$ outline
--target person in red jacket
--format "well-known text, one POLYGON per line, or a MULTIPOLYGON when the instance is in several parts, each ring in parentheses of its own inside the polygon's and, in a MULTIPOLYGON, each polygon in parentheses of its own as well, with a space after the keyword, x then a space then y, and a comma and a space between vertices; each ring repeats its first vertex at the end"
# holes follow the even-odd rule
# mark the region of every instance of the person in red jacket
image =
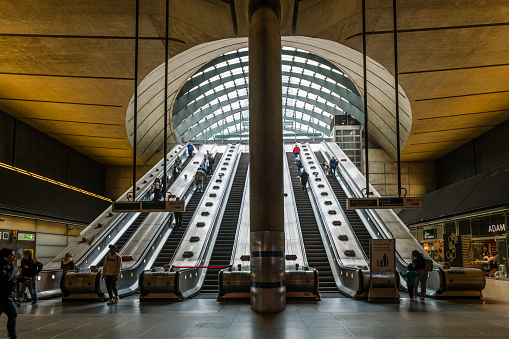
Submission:
POLYGON ((299 156, 300 150, 299 146, 296 144, 293 149, 294 158, 297 158, 299 156))

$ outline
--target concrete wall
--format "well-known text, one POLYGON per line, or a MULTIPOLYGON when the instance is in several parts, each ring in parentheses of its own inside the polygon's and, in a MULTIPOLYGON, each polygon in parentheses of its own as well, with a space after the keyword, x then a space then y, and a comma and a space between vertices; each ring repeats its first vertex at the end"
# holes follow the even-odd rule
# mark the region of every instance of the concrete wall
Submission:
MULTIPOLYGON (((397 162, 393 161, 383 149, 369 149, 369 176, 370 182, 381 196, 397 196, 398 179, 397 162)), ((435 176, 435 166, 434 162, 401 162, 401 176, 402 188, 408 189, 407 196, 421 196, 430 192, 436 189, 435 176)))
POLYGON ((441 188, 495 168, 509 163, 509 120, 475 139, 467 143, 436 161, 437 181, 437 188, 441 188))

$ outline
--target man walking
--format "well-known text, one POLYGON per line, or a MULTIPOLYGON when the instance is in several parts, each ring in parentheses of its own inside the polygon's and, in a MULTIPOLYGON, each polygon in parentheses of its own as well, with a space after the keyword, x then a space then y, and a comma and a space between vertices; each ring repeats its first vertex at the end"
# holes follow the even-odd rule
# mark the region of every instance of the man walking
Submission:
POLYGON ((14 303, 18 277, 17 268, 13 263, 15 260, 15 254, 13 249, 7 248, 2 248, 0 251, 0 315, 5 313, 8 319, 7 324, 8 336, 12 339, 17 338, 16 327, 18 312, 14 303))
POLYGON ((118 277, 120 273, 122 260, 120 256, 116 252, 117 249, 115 245, 111 244, 109 246, 109 252, 105 258, 102 273, 103 280, 105 281, 108 293, 110 299, 107 304, 108 305, 117 304, 119 301, 117 286, 118 277))
POLYGON ((20 272, 20 276, 18 280, 19 284, 19 288, 17 296, 17 301, 18 307, 22 303, 25 297, 25 292, 28 287, 32 301, 32 305, 37 304, 38 300, 35 284, 36 279, 43 267, 43 264, 39 262, 34 258, 32 256, 32 251, 25 251, 23 254, 23 258, 21 261, 20 272))

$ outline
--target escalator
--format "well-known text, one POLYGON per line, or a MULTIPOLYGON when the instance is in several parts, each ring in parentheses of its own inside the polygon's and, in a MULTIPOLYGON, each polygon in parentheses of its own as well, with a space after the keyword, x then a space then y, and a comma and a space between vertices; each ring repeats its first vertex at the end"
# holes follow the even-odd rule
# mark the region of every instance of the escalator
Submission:
MULTIPOLYGON (((118 253, 127 242, 132 235, 138 228, 143 222, 146 218, 148 216, 149 212, 143 212, 138 215, 138 216, 122 235, 115 243, 116 248, 117 252, 118 253)), ((104 263, 104 258, 102 258, 98 265, 98 266, 102 267, 104 263)))
MULTIPOLYGON (((169 264, 185 232, 204 193, 202 192, 195 191, 186 206, 182 218, 182 228, 174 228, 171 233, 153 265, 153 267, 161 267, 164 265, 169 264)), ((215 164, 217 164, 221 158, 222 153, 217 152, 214 158, 215 164)), ((208 184, 211 177, 206 177, 204 181, 204 191, 208 184)), ((214 165, 214 172, 218 166, 214 165)))
MULTIPOLYGON (((364 224, 355 210, 347 209, 347 196, 337 179, 332 177, 327 176, 327 179, 329 182, 337 199, 341 206, 351 226, 353 231, 359 242, 363 250, 367 257, 369 257, 369 247, 371 236, 366 228, 364 224)), ((319 163, 325 160, 321 152, 315 152, 315 155, 319 163)))
MULTIPOLYGON (((235 238, 238 221, 243 198, 244 189, 249 162, 249 153, 242 153, 232 185, 217 237, 215 243, 214 249, 208 266, 226 266, 230 264, 231 257, 235 238)), ((205 293, 218 293, 218 273, 222 268, 208 268, 201 291, 205 293)))
POLYGON ((297 168, 294 162, 294 156, 292 152, 286 153, 290 170, 292 183, 302 235, 308 263, 309 266, 318 270, 319 274, 319 293, 325 293, 338 292, 338 291, 326 253, 315 216, 307 191, 301 190, 300 178, 297 175, 297 168))

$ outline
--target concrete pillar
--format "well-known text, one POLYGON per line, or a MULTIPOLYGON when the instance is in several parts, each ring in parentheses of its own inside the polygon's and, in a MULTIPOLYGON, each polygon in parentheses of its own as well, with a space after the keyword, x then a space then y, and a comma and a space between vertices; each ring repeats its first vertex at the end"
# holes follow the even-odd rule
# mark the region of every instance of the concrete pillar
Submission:
POLYGON ((249 99, 250 159, 250 225, 251 275, 251 307, 254 311, 262 313, 275 313, 284 310, 286 306, 285 267, 283 161, 282 108, 281 38, 280 31, 280 0, 250 0, 249 7, 249 99))

